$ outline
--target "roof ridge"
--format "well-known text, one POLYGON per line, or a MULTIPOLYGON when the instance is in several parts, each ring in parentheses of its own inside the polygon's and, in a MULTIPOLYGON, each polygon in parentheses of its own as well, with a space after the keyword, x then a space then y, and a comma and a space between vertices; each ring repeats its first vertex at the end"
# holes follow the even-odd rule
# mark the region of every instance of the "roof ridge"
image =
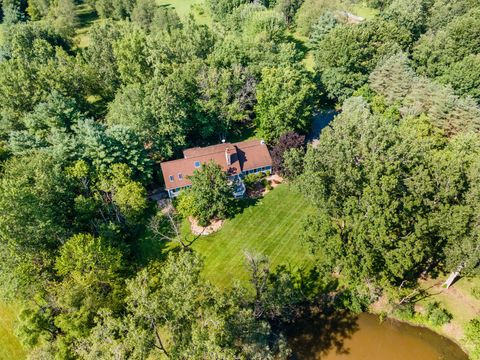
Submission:
MULTIPOLYGON (((186 157, 182 158, 184 159, 193 159, 199 157, 201 157, 212 154, 224 152, 224 150, 220 150, 218 151, 213 151, 205 153, 198 155, 186 157)), ((215 146, 214 144, 213 146, 215 146)), ((179 160, 181 160, 180 158, 179 160)))

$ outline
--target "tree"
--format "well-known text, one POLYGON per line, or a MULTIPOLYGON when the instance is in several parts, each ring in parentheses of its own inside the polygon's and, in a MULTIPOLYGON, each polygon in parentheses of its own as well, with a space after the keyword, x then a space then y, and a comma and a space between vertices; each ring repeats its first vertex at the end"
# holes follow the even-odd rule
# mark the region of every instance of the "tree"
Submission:
MULTIPOLYGON (((182 26, 173 26, 169 27, 170 31, 162 31, 152 35, 149 39, 148 44, 150 51, 149 56, 149 60, 154 71, 158 75, 172 72, 175 68, 174 64, 181 64, 186 67, 188 63, 201 59, 205 59, 213 50, 216 38, 210 28, 205 25, 201 25, 196 23, 193 17, 188 17, 182 24, 182 26)), ((184 69, 178 69, 179 71, 184 69)))
POLYGON ((382 16, 386 19, 395 23, 399 26, 409 30, 415 40, 419 38, 421 34, 425 32, 429 13, 428 13, 430 2, 423 0, 405 1, 407 0, 394 0, 389 5, 382 13, 382 16))
POLYGON ((228 183, 227 176, 221 167, 213 161, 202 165, 200 169, 194 171, 194 174, 189 179, 193 186, 188 190, 186 195, 192 198, 193 207, 191 215, 196 218, 201 225, 207 225, 213 219, 223 219, 228 215, 232 196, 232 189, 228 183))
POLYGON ((166 7, 157 7, 153 18, 150 27, 150 31, 153 33, 157 33, 165 31, 165 32, 170 33, 175 30, 181 28, 182 24, 180 19, 177 13, 174 8, 166 7))
POLYGON ((416 65, 416 71, 422 75, 433 77, 440 76, 448 72, 451 66, 455 63, 462 60, 470 54, 478 54, 480 51, 480 46, 477 40, 480 35, 479 25, 480 23, 480 9, 474 7, 466 14, 453 19, 446 27, 436 32, 429 32, 422 36, 416 44, 413 50, 412 57, 416 65))
POLYGON ((117 90, 121 83, 119 71, 114 51, 114 43, 120 39, 123 33, 123 28, 112 21, 106 20, 92 25, 88 34, 90 39, 90 43, 88 47, 85 51, 86 58, 95 81, 96 88, 96 92, 101 96, 104 101, 111 101, 114 97, 117 90))
POLYGON ((76 145, 73 158, 85 160, 94 167, 99 174, 107 174, 113 164, 121 163, 126 165, 132 170, 132 179, 146 182, 150 179, 152 172, 152 163, 140 139, 131 129, 118 125, 108 128, 102 124, 96 123, 90 120, 86 120, 78 123, 74 130, 75 134, 76 145))
POLYGON ((135 0, 93 0, 94 5, 96 10, 100 17, 105 18, 111 18, 117 20, 125 19, 131 14, 133 7, 135 3, 135 0))
POLYGON ((288 132, 281 135, 276 145, 272 149, 271 153, 272 157, 272 162, 274 171, 282 175, 286 174, 285 173, 284 162, 284 156, 287 151, 293 148, 303 149, 305 142, 305 136, 298 134, 294 132, 288 132))
POLYGON ((82 358, 93 358, 97 356, 112 359, 114 352, 124 354, 122 358, 138 359, 163 354, 172 359, 192 358, 199 359, 206 354, 223 359, 233 359, 235 353, 228 344, 232 340, 225 325, 220 303, 216 299, 220 295, 201 279, 200 272, 202 265, 200 258, 193 253, 183 252, 176 256, 171 255, 164 264, 154 264, 138 273, 136 277, 129 282, 127 288, 128 294, 126 300, 128 315, 118 321, 106 315, 102 320, 79 352, 82 358), (107 334, 111 340, 106 343, 102 342, 103 334, 107 334), (164 331, 168 331, 168 341, 164 331))
POLYGON ((283 17, 278 13, 272 10, 266 10, 262 11, 257 11, 251 12, 244 22, 243 27, 243 36, 248 42, 259 43, 269 43, 267 42, 279 43, 284 40, 287 23, 283 17))
POLYGON ((275 144, 282 134, 291 131, 295 131, 301 133, 306 133, 309 129, 312 120, 315 95, 315 87, 308 74, 292 67, 284 68, 265 68, 262 72, 262 81, 258 84, 256 92, 257 102, 255 108, 257 129, 258 135, 270 144, 275 144))
POLYGON ((157 357, 163 355, 171 359, 204 359, 206 353, 211 358, 232 359, 242 358, 257 359, 269 359, 284 358, 287 354, 284 338, 273 332, 268 322, 262 319, 256 319, 251 308, 252 302, 246 289, 235 288, 229 294, 222 294, 202 279, 201 272, 203 265, 199 256, 193 252, 183 251, 177 254, 171 254, 164 263, 155 262, 138 273, 135 278, 128 282, 126 303, 127 314, 120 318, 108 311, 100 314, 97 325, 86 340, 81 338, 77 353, 82 359, 104 358, 109 359, 142 359, 149 356, 157 357))
POLYGON ((20 8, 18 5, 11 3, 13 4, 3 4, 2 6, 3 18, 3 24, 7 25, 13 25, 17 23, 25 21, 25 17, 20 8))
POLYGON ((78 25, 78 19, 75 10, 75 4, 73 0, 56 0, 51 6, 49 13, 49 17, 53 24, 53 26, 58 32, 66 37, 72 37, 75 33, 75 29, 78 25))
POLYGON ((329 11, 324 12, 313 25, 311 31, 309 35, 309 41, 313 46, 317 46, 323 39, 339 22, 335 16, 333 12, 329 11))
POLYGON ((471 54, 458 62, 454 63, 445 74, 442 75, 439 79, 442 83, 451 85, 457 95, 468 95, 475 99, 480 104, 480 54, 471 54))
POLYGON ((337 10, 346 10, 337 1, 327 0, 304 0, 301 6, 298 10, 296 14, 295 21, 297 31, 304 36, 308 36, 312 33, 314 25, 327 13, 333 13, 337 10))
POLYGON ((288 24, 290 24, 293 20, 298 9, 299 9, 303 2, 303 0, 278 0, 275 5, 275 9, 281 12, 284 16, 287 23, 288 24))
POLYGON ((152 25, 155 14, 158 7, 156 3, 146 0, 137 0, 133 8, 131 16, 131 21, 139 25, 144 31, 149 31, 152 25))
POLYGON ((50 9, 51 4, 51 0, 29 0, 28 3, 27 12, 31 20, 34 21, 40 20, 46 17, 50 9))
POLYGON ((113 43, 113 52, 118 69, 119 76, 123 84, 143 83, 147 79, 151 78, 152 72, 147 59, 148 53, 146 40, 147 36, 146 32, 139 27, 132 25, 127 25, 122 37, 113 43))
POLYGON ((72 229, 73 199, 72 194, 73 190, 72 185, 63 172, 60 163, 44 152, 36 152, 24 157, 15 157, 5 162, 0 183, 0 246, 1 250, 0 275, 2 279, 3 291, 20 298, 31 298, 36 291, 45 285, 45 281, 49 279, 52 266, 52 259, 51 255, 68 237, 72 229))
POLYGON ((467 13, 468 11, 477 6, 476 0, 435 0, 430 7, 430 15, 428 18, 428 28, 433 31, 436 31, 447 26, 454 18, 461 16, 467 13))
POLYGON ((123 274, 125 266, 121 251, 102 238, 96 238, 88 234, 77 234, 70 238, 61 248, 55 263, 56 272, 62 281, 51 283, 47 289, 49 293, 40 301, 32 302, 23 312, 21 316, 23 320, 20 329, 20 333, 31 346, 37 346, 47 352, 53 352, 56 356, 73 357, 77 341, 87 336, 94 324, 96 314, 99 309, 109 310, 114 312, 120 310, 123 299, 123 274), (41 337, 47 341, 41 342, 41 337))
POLYGON ((33 23, 17 24, 9 30, 2 47, 5 60, 0 63, 0 105, 3 110, 8 110, 17 114, 21 114, 32 110, 35 105, 43 101, 54 91, 75 99, 80 109, 85 110, 90 106, 86 100, 90 87, 90 81, 89 74, 85 69, 83 60, 78 57, 71 56, 69 42, 43 23, 33 23))
POLYGON ((434 161, 432 157, 436 149, 441 149, 446 141, 424 118, 404 120, 398 125, 397 121, 371 114, 369 107, 362 98, 353 98, 344 103, 343 112, 335 118, 332 128, 323 129, 318 148, 309 147, 305 160, 305 172, 300 177, 300 186, 307 197, 317 204, 319 215, 311 217, 305 236, 307 240, 313 243, 315 249, 321 250, 320 263, 335 271, 340 271, 343 277, 352 283, 368 289, 368 296, 375 296, 376 287, 386 289, 415 282, 417 274, 429 268, 431 259, 439 256, 441 247, 428 224, 430 217, 437 209, 429 199, 433 196, 440 203, 445 201, 442 191, 430 192, 432 184, 437 183, 423 168, 429 168, 434 161))
POLYGON ((303 163, 305 154, 305 150, 302 148, 290 148, 284 152, 283 157, 283 167, 284 177, 289 180, 293 180, 303 173, 303 163))
POLYGON ((146 85, 132 84, 125 87, 118 92, 115 99, 110 105, 107 120, 111 125, 116 124, 132 129, 156 157, 162 160, 170 158, 187 145, 187 139, 200 136, 208 138, 211 133, 211 124, 199 121, 196 115, 195 99, 197 94, 197 89, 196 85, 197 67, 184 65, 167 76, 155 76, 146 85))
POLYGON ((329 97, 341 101, 345 99, 366 82, 369 74, 375 67, 378 61, 382 58, 407 48, 411 40, 409 32, 405 29, 401 28, 390 22, 380 19, 374 19, 354 26, 348 25, 337 26, 325 36, 315 49, 315 65, 321 77, 321 81, 329 97))
POLYGON ((218 20, 222 19, 227 15, 233 12, 233 10, 241 5, 249 2, 249 0, 208 0, 206 2, 210 9, 214 17, 218 20))
POLYGON ((103 202, 111 209, 117 222, 122 224, 123 222, 132 223, 137 223, 141 218, 147 207, 146 191, 140 182, 132 180, 132 170, 125 164, 113 164, 109 172, 100 177, 99 188, 103 202))
POLYGON ((398 104, 401 115, 405 117, 427 114, 432 124, 444 130, 447 135, 453 135, 460 132, 480 130, 480 112, 474 100, 468 97, 464 98, 456 96, 451 88, 447 86, 443 86, 428 78, 416 75, 409 66, 409 62, 406 56, 401 53, 382 60, 370 76, 370 86, 386 99, 387 105, 398 104))
POLYGON ((178 210, 176 210, 171 202, 167 202, 163 209, 158 209, 156 214, 150 218, 148 225, 148 230, 161 241, 177 242, 184 250, 188 250, 190 246, 200 235, 192 240, 189 240, 187 235, 183 234, 181 230, 182 224, 182 218, 181 214, 186 214, 187 217, 191 212, 187 206, 183 202, 185 198, 182 193, 178 199, 177 206, 178 210))
POLYGON ((471 320, 470 321, 467 325, 465 331, 465 337, 468 342, 473 345, 473 352, 469 355, 475 360, 480 358, 480 318, 476 318, 471 320))
POLYGON ((201 70, 198 78, 199 88, 199 98, 198 103, 200 108, 205 115, 205 125, 204 132, 206 136, 210 130, 210 133, 220 139, 225 139, 239 127, 249 121, 255 101, 255 80, 248 70, 239 66, 234 66, 230 69, 225 69, 210 67, 206 67, 201 70), (212 129, 207 130, 207 125, 212 129))

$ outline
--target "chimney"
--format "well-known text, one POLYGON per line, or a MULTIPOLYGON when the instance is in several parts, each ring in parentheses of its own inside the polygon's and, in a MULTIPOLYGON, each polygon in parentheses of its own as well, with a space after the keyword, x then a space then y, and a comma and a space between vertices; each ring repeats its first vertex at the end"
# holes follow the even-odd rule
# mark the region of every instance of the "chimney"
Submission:
POLYGON ((225 150, 225 152, 226 162, 229 167, 231 164, 231 157, 230 150, 228 147, 225 150))

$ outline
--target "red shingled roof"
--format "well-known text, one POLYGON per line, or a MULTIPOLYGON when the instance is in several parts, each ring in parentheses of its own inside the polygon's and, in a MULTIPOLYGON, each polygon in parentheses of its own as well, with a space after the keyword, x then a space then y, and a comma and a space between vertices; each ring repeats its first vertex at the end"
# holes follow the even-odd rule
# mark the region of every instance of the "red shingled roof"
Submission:
POLYGON ((234 143, 225 143, 201 148, 199 147, 187 149, 183 151, 184 157, 185 158, 161 163, 161 167, 165 183, 166 190, 170 189, 179 188, 191 185, 188 177, 192 175, 197 168, 195 165, 209 162, 213 160, 222 167, 222 168, 229 176, 239 174, 244 171, 272 165, 272 161, 267 147, 261 140, 249 140, 244 142, 234 143), (227 160, 227 154, 231 160, 229 164, 227 160))

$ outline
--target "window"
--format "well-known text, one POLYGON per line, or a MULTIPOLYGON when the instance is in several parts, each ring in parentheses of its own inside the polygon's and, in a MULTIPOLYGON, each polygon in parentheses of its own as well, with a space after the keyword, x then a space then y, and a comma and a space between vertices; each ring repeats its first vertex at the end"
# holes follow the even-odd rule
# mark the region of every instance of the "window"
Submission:
POLYGON ((194 164, 195 168, 199 168, 200 166, 200 162, 199 161, 195 161, 194 164))
POLYGON ((180 173, 178 173, 178 177, 181 181, 183 179, 183 175, 180 173))
POLYGON ((172 175, 170 175, 169 178, 172 183, 174 180, 174 176, 172 175))

